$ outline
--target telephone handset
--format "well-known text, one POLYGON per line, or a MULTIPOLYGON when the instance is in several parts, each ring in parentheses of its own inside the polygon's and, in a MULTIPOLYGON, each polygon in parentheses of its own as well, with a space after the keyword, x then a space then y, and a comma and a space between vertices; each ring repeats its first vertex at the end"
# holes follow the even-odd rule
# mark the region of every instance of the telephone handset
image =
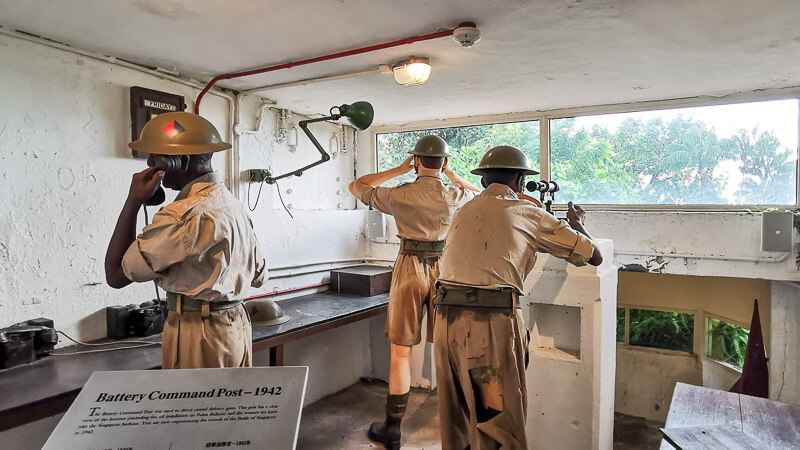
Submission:
POLYGON ((166 199, 166 195, 164 190, 160 185, 155 192, 145 203, 145 205, 150 206, 157 206, 163 203, 166 199))
MULTIPOLYGON (((181 169, 182 165, 182 156, 176 155, 164 155, 152 154, 152 167, 165 172, 175 172, 181 169)), ((166 199, 166 195, 164 190, 160 185, 151 198, 144 203, 149 206, 156 206, 162 204, 166 199)))

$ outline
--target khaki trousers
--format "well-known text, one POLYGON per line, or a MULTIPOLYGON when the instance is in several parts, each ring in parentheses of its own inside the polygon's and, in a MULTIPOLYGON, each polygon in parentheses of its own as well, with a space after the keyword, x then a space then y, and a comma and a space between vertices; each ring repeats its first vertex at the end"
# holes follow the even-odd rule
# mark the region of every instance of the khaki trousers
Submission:
POLYGON ((425 309, 427 308, 428 342, 433 342, 433 304, 436 294, 435 282, 439 275, 439 259, 442 252, 416 251, 401 251, 396 261, 393 271, 389 297, 389 301, 385 331, 385 335, 393 344, 405 346, 412 346, 421 342, 421 327, 425 309))
POLYGON ((168 369, 240 367, 252 367, 252 329, 249 317, 243 305, 239 305, 230 309, 210 312, 182 312, 170 311, 162 335, 162 369, 168 369))
POLYGON ((443 449, 464 449, 469 445, 472 450, 497 449, 527 449, 525 426, 527 410, 527 393, 525 377, 525 364, 528 348, 528 339, 520 309, 496 308, 472 308, 456 306, 438 305, 436 309, 434 347, 442 441, 443 449))

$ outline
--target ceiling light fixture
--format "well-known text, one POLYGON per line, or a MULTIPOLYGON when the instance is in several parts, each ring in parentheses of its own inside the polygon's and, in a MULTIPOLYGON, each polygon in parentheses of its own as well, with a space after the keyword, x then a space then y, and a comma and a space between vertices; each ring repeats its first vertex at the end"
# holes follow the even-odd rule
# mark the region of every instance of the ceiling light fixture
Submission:
POLYGON ((431 69, 428 58, 419 58, 411 56, 407 59, 399 62, 393 65, 392 69, 395 81, 405 87, 421 85, 427 81, 430 75, 431 69))

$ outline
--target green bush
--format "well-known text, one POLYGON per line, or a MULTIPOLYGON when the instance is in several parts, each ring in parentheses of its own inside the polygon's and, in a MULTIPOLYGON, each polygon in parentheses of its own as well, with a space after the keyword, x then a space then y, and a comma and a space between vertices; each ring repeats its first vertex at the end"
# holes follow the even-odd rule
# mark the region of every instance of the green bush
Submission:
POLYGON ((693 351, 694 318, 692 314, 662 311, 635 309, 630 309, 629 342, 632 345, 689 352, 693 351))

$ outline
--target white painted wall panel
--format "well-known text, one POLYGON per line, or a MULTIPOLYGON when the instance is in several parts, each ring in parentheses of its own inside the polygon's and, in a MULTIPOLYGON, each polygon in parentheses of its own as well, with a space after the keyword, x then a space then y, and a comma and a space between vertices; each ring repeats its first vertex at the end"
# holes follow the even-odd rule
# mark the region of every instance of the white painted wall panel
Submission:
MULTIPOLYGON (((5 36, 0 37, 0 190, 5 197, 0 206, 0 327, 41 315, 54 319, 57 327, 80 339, 90 340, 106 336, 104 309, 107 305, 139 303, 153 298, 153 286, 147 283, 117 291, 106 286, 103 265, 106 246, 128 191, 131 175, 146 168, 144 161, 131 159, 127 144, 130 140, 129 87, 137 85, 184 95, 188 102, 198 93, 195 89, 128 69, 5 36)), ((203 108, 223 135, 227 134, 229 113, 227 101, 215 96, 207 96, 203 108)), ((214 164, 224 172, 225 154, 214 157, 214 164)))

